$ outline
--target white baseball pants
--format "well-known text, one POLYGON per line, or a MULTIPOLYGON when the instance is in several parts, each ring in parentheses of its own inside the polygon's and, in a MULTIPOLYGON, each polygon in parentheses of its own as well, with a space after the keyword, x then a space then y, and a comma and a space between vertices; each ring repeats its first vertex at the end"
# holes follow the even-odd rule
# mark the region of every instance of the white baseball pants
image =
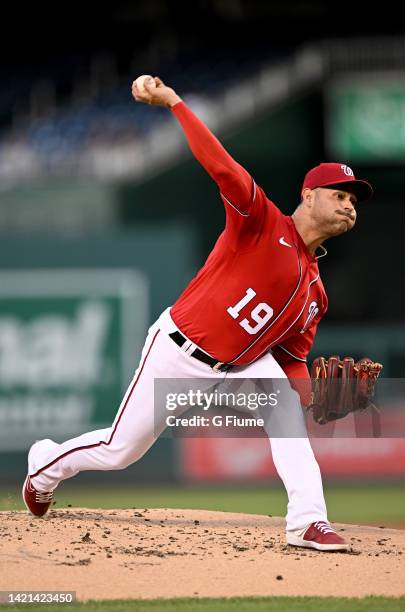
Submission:
MULTIPOLYGON (((110 470, 123 469, 141 458, 165 428, 168 414, 165 407, 154 407, 154 378, 182 378, 207 379, 207 386, 211 387, 213 378, 223 379, 242 378, 250 379, 265 378, 285 379, 289 387, 285 374, 269 352, 250 365, 236 367, 228 372, 214 372, 211 367, 186 354, 168 335, 177 329, 170 316, 168 308, 150 328, 135 375, 123 399, 113 423, 109 428, 89 432, 60 444, 45 440, 35 445, 29 454, 28 466, 33 485, 40 491, 54 490, 60 482, 86 470, 110 470)), ((265 427, 270 442, 274 464, 288 494, 287 530, 300 529, 313 522, 327 520, 327 516, 320 471, 307 436, 303 414, 298 394, 291 389, 286 402, 281 408, 287 413, 285 438, 280 435, 280 418, 277 424, 278 437, 271 437, 271 418, 265 427)))

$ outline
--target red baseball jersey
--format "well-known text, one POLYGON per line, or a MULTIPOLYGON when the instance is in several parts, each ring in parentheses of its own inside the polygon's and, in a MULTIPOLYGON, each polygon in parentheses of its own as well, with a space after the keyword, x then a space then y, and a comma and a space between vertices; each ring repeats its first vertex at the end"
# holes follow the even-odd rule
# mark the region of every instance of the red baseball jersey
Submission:
POLYGON ((188 338, 219 361, 239 365, 251 363, 270 349, 283 368, 290 363, 289 376, 307 376, 307 369, 291 367, 292 362, 304 364, 313 342, 317 325, 327 308, 327 297, 319 275, 317 259, 308 250, 297 230, 291 217, 285 216, 255 183, 249 173, 232 158, 208 129, 182 102, 172 108, 184 130, 193 153, 218 184, 226 212, 226 225, 204 265, 171 308, 171 316, 178 327, 188 338))

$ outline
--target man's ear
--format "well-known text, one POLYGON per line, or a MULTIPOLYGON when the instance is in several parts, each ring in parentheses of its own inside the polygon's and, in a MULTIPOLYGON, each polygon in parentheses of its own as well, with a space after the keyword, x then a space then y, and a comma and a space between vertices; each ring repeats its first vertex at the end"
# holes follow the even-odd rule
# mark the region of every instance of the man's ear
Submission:
POLYGON ((302 204, 306 207, 312 207, 313 199, 313 190, 312 190, 308 188, 304 188, 301 195, 302 197, 302 204))

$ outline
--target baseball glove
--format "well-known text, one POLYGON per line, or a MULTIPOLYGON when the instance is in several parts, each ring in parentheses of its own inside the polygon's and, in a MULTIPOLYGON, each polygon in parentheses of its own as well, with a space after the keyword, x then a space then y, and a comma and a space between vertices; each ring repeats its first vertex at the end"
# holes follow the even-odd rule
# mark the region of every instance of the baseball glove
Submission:
POLYGON ((311 404, 306 409, 311 410, 315 422, 322 424, 341 418, 352 412, 369 408, 376 408, 373 402, 375 391, 376 381, 383 367, 380 363, 374 362, 370 359, 365 357, 356 362, 350 357, 345 357, 342 361, 338 355, 327 358, 319 357, 314 360, 311 370, 312 392, 311 404))

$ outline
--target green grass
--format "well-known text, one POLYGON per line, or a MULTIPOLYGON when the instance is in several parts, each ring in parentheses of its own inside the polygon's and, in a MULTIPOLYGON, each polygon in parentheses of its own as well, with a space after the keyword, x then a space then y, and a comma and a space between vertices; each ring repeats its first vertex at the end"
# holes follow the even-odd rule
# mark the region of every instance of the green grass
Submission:
POLYGON ((61 612, 61 610, 84 610, 88 612, 108 611, 119 612, 182 612, 217 612, 280 612, 386 612, 402 612, 405 608, 405 598, 368 597, 360 599, 354 598, 337 598, 329 597, 325 598, 309 597, 270 597, 268 598, 243 598, 213 599, 209 598, 193 599, 188 598, 180 599, 142 601, 138 600, 108 601, 89 602, 67 605, 14 605, 5 605, 1 610, 12 610, 18 612, 22 612, 28 609, 41 610, 49 612, 61 612))
MULTIPOLYGON (((277 516, 285 516, 287 499, 284 490, 271 484, 267 486, 201 486, 197 487, 165 486, 142 487, 138 486, 121 486, 105 488, 84 486, 79 486, 67 481, 56 491, 56 508, 70 505, 74 507, 113 508, 189 508, 252 513, 277 516)), ((398 485, 350 486, 325 486, 325 493, 330 520, 336 522, 401 526, 405 527, 405 486, 398 485)), ((0 510, 24 509, 19 490, 4 490, 0 491, 0 510)))

